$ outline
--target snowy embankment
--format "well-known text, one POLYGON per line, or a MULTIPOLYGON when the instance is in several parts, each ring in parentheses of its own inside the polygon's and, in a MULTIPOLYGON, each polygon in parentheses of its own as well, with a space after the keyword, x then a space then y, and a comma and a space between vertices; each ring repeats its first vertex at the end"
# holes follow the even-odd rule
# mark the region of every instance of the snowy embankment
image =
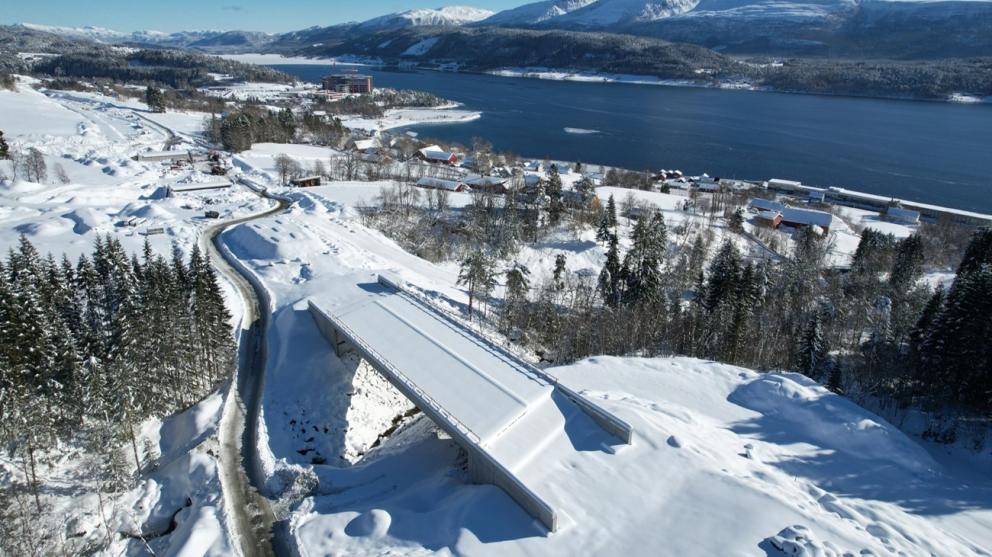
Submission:
MULTIPOLYGON (((565 530, 550 536, 497 487, 470 484, 456 445, 434 431, 384 379, 352 356, 338 358, 317 329, 303 302, 312 295, 335 296, 338 281, 364 281, 381 271, 396 273, 442 305, 461 312, 466 302, 454 264, 433 264, 408 254, 378 232, 362 227, 355 205, 374 198, 383 184, 348 183, 288 192, 297 201, 288 214, 239 227, 224 238, 231 250, 246 262, 271 293, 275 313, 269 337, 269 361, 262 428, 272 471, 269 487, 276 494, 291 487, 294 475, 313 473, 316 494, 302 497, 289 516, 290 538, 301 554, 410 555, 436 551, 468 555, 542 554, 707 555, 815 555, 986 555, 992 540, 992 481, 961 476, 887 422, 797 374, 774 375, 685 358, 655 359, 596 358, 551 372, 635 426, 634 445, 607 452, 569 424, 516 472, 552 500, 563 515, 565 530)), ((602 265, 602 250, 591 233, 578 239, 553 237, 519 255, 540 277, 558 252, 567 254, 572 271, 595 270, 602 265)), ((636 191, 639 201, 657 205, 672 226, 703 221, 679 208, 685 197, 636 191)), ((264 167, 280 145, 243 154, 243 164, 264 167)))
POLYGON ((306 500, 292 519, 292 528, 305 554, 346 553, 351 555, 408 554, 445 548, 457 554, 780 555, 986 555, 991 530, 976 527, 992 525, 988 487, 966 489, 914 442, 886 422, 799 375, 765 375, 738 368, 684 358, 658 359, 594 358, 553 372, 632 423, 637 433, 634 444, 613 454, 591 447, 575 454, 576 438, 565 446, 545 446, 540 457, 544 488, 555 495, 574 526, 550 537, 495 487, 464 484, 450 443, 411 429, 370 463, 329 474, 344 491, 306 500))
POLYGON ((500 77, 508 77, 560 81, 566 81, 590 83, 611 83, 660 86, 756 90, 765 89, 744 81, 727 81, 713 82, 709 80, 667 79, 648 75, 603 73, 563 69, 541 68, 505 68, 487 72, 488 74, 500 77))
POLYGON ((217 56, 229 60, 258 65, 317 65, 324 66, 351 65, 355 66, 382 65, 382 60, 347 56, 331 58, 314 58, 295 56, 288 56, 277 54, 259 54, 247 53, 243 54, 226 54, 217 56))
POLYGON ((349 128, 370 131, 376 130, 381 131, 410 126, 426 124, 453 124, 469 122, 481 118, 482 112, 456 109, 457 105, 447 107, 429 108, 403 108, 387 110, 382 118, 342 117, 342 123, 349 128))

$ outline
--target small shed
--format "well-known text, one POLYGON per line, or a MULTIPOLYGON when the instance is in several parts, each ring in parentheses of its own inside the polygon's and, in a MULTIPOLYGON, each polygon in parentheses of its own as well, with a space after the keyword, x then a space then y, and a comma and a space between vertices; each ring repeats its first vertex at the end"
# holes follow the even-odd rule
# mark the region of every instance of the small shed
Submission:
POLYGON ((297 187, 303 188, 314 187, 320 186, 322 182, 322 178, 319 176, 307 176, 290 180, 290 185, 297 187))

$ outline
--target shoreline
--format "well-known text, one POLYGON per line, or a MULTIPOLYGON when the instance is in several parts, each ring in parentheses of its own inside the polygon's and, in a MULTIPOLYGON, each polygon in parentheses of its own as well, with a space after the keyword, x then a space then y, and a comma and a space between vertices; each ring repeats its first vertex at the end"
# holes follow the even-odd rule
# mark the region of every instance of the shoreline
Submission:
MULTIPOLYGON (((955 92, 943 98, 935 98, 912 96, 891 96, 788 90, 756 85, 746 81, 722 81, 710 82, 685 79, 668 79, 650 75, 606 73, 559 68, 529 67, 503 68, 491 70, 463 70, 456 66, 426 67, 415 63, 400 66, 413 70, 459 73, 548 81, 654 86, 760 92, 865 99, 944 103, 954 105, 992 105, 992 96, 982 97, 962 92, 955 92)), ((380 59, 347 55, 339 57, 313 58, 275 54, 226 54, 219 57, 240 62, 271 66, 284 65, 345 66, 380 68, 388 65, 380 59)))
MULTIPOLYGON (((556 71, 532 68, 530 72, 519 70, 502 70, 491 72, 473 72, 411 66, 410 70, 435 71, 445 73, 463 73, 532 79, 679 87, 718 88, 712 85, 694 83, 687 80, 663 80, 655 77, 618 74, 611 75, 576 72, 556 71)), ((402 118, 401 111, 419 111, 442 114, 462 106, 459 102, 448 105, 427 109, 392 109, 393 116, 400 116, 390 121, 389 114, 381 120, 357 119, 341 119, 346 126, 369 131, 377 130, 382 131, 410 128, 414 131, 419 126, 468 123, 480 119, 483 113, 479 111, 453 111, 463 113, 454 118, 402 118)), ((279 55, 234 55, 257 57, 262 60, 277 60, 286 65, 293 65, 298 61, 304 65, 324 65, 339 64, 352 66, 379 67, 385 65, 367 60, 363 62, 352 60, 345 62, 340 59, 321 59, 294 57, 286 57, 279 55)), ((956 207, 938 205, 910 199, 899 198, 903 203, 923 209, 945 210, 967 218, 992 219, 992 213, 987 214, 956 207)), ((972 97, 962 95, 956 100, 917 99, 911 98, 852 97, 884 100, 908 100, 938 102, 957 104, 992 104, 992 97, 976 100, 972 97)), ((850 188, 826 186, 810 186, 804 184, 805 188, 820 191, 835 190, 841 192, 858 194, 875 201, 897 199, 850 188)), ((562 129, 563 133, 575 136, 596 137, 601 131, 575 127, 562 129)), ((761 92, 776 92, 786 94, 790 92, 764 88, 720 87, 725 90, 747 90, 761 92)), ((621 167, 590 161, 583 161, 587 165, 604 169, 613 168, 628 170, 621 167)), ((851 97, 846 95, 794 92, 790 94, 801 94, 840 97, 851 97)), ((520 154, 523 159, 541 159, 520 154)), ((559 161, 571 164, 575 161, 559 161)))

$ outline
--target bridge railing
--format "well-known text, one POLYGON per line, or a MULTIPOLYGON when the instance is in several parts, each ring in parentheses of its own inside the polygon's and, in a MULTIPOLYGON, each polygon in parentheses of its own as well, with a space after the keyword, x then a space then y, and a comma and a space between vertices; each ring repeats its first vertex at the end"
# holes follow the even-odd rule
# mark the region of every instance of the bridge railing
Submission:
POLYGON ((557 376, 542 369, 529 362, 508 347, 494 340, 481 331, 477 331, 466 325, 459 316, 438 305, 428 298, 406 288, 396 280, 380 274, 378 280, 380 284, 392 288, 409 297, 429 310, 505 357, 519 367, 536 377, 552 385, 581 408, 599 425, 622 440, 626 444, 631 444, 633 440, 633 429, 631 425, 590 400, 561 382, 557 376))

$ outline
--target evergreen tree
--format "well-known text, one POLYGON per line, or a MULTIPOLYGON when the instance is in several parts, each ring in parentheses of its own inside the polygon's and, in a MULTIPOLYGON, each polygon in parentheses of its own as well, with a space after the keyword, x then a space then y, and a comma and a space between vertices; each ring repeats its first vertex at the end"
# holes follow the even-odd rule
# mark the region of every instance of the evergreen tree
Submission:
POLYGON ((608 199, 606 210, 607 224, 608 228, 612 230, 615 236, 618 223, 616 202, 612 193, 608 199))
POLYGON ((496 282, 491 269, 491 263, 487 257, 480 252, 476 252, 463 260, 458 280, 458 285, 464 285, 468 288, 469 300, 468 316, 472 318, 474 307, 474 302, 481 297, 487 297, 494 287, 496 282))
POLYGON ((738 207, 731 215, 729 219, 729 227, 731 231, 739 233, 744 232, 744 227, 745 217, 743 208, 738 207))
POLYGON ((605 264, 599 276, 598 285, 599 292, 605 304, 612 308, 618 307, 622 299, 623 293, 622 288, 623 278, 617 237, 611 234, 605 264))
POLYGON ((166 112, 166 105, 165 96, 162 90, 150 85, 146 88, 145 95, 145 101, 150 111, 158 113, 162 113, 166 112))
POLYGON ((563 196, 563 187, 557 164, 551 164, 548 173, 548 185, 546 189, 546 193, 549 198, 549 215, 551 222, 556 223, 560 220, 561 216, 564 211, 563 196))
POLYGON ((984 227, 977 230, 974 234, 957 272, 958 276, 971 272, 976 271, 982 266, 988 264, 992 264, 992 227, 984 227))
POLYGON ((556 290, 560 290, 564 288, 564 278, 567 271, 567 257, 563 254, 558 254, 555 259, 555 266, 553 272, 553 282, 556 290))
POLYGON ((939 286, 929 300, 922 312, 914 328, 910 334, 910 345, 911 353, 918 359, 921 347, 930 329, 942 310, 946 299, 946 295, 943 287, 939 286))
POLYGON ((604 211, 601 216, 599 226, 597 230, 596 237, 597 241, 602 242, 604 246, 608 245, 609 241, 613 234, 610 225, 610 219, 608 211, 604 211))
POLYGON ((804 329, 798 349, 798 356, 797 367, 800 372, 807 376, 815 379, 824 362, 827 351, 825 340, 821 313, 817 311, 811 316, 804 329))
POLYGON ((625 302, 636 304, 646 301, 660 301, 661 289, 661 263, 667 243, 667 233, 663 218, 659 212, 650 218, 646 216, 638 220, 632 232, 633 246, 624 259, 623 274, 625 281, 625 302))
POLYGON ((898 248, 894 264, 889 281, 890 289, 895 293, 902 293, 913 287, 923 274, 924 248, 922 240, 919 235, 915 234, 899 242, 898 248))
POLYGON ((735 244, 731 240, 726 240, 711 263, 707 273, 708 277, 706 285, 706 297, 703 301, 704 307, 711 312, 724 303, 733 303, 741 289, 741 276, 743 265, 743 260, 735 244))

